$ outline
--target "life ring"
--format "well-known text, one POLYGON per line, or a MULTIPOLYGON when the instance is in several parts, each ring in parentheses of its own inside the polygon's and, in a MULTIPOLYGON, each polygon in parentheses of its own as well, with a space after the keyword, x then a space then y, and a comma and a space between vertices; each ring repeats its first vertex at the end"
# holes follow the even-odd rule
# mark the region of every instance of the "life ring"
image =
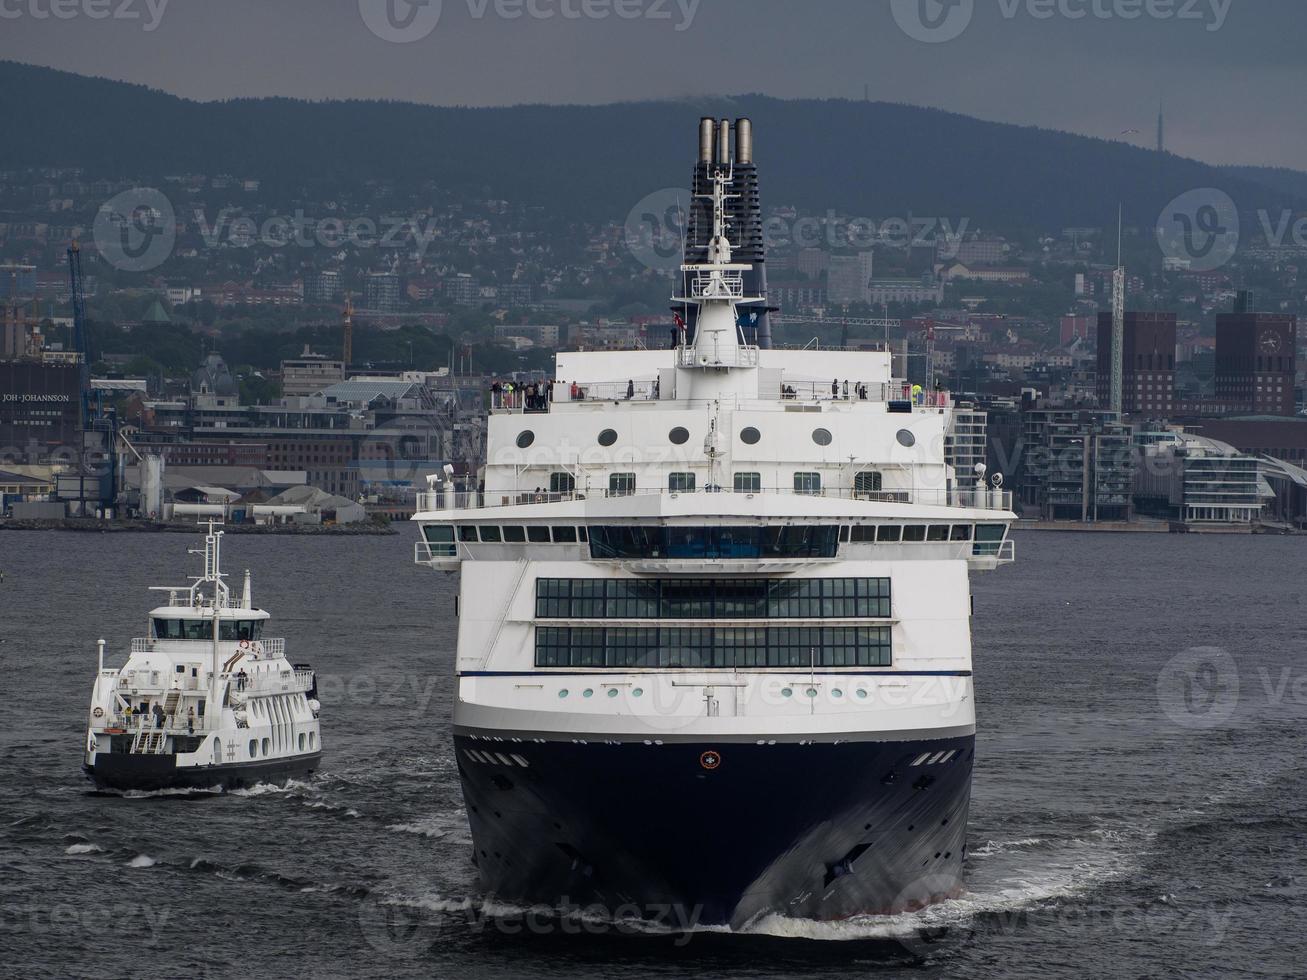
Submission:
POLYGON ((246 650, 250 649, 251 645, 250 640, 242 639, 239 643, 239 649, 246 650))
POLYGON ((104 709, 98 706, 93 709, 93 717, 98 719, 104 717, 104 709))
POLYGON ((717 769, 721 763, 721 754, 715 751, 709 750, 701 754, 700 759, 701 766, 706 770, 711 771, 717 769))

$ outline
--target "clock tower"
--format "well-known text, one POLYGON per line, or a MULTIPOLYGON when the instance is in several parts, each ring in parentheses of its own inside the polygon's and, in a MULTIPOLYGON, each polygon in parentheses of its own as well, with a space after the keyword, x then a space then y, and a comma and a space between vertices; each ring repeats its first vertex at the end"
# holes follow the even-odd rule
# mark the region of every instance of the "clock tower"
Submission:
POLYGON ((1297 326, 1296 317, 1290 315, 1252 312, 1218 314, 1216 344, 1216 396, 1232 412, 1292 416, 1296 411, 1295 396, 1297 326))

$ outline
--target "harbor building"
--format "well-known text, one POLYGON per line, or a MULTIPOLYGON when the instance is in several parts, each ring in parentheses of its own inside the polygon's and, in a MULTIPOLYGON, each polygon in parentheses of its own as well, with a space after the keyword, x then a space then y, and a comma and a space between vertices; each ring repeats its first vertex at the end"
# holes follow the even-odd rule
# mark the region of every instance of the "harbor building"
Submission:
MULTIPOLYGON (((1140 414, 1158 417, 1169 417, 1175 406, 1176 314, 1167 312, 1126 312, 1122 356, 1122 409, 1126 415, 1140 414)), ((1105 408, 1111 405, 1113 316, 1110 312, 1100 312, 1098 318, 1097 355, 1098 372, 1097 385, 1098 404, 1105 408)))
POLYGON ((1132 502, 1134 455, 1130 428, 1117 414, 1109 411, 1040 407, 1022 413, 1022 457, 1020 489, 1023 516, 1047 521, 1128 522, 1133 516, 1132 502))
POLYGON ((1168 519, 1188 530, 1251 530, 1260 520, 1265 504, 1276 495, 1262 477, 1262 465, 1256 457, 1244 454, 1229 444, 1189 433, 1167 432, 1142 446, 1136 477, 1135 496, 1140 511, 1168 519))
POLYGON ((1292 315, 1252 312, 1235 312, 1216 316, 1216 400, 1237 411, 1276 416, 1293 416, 1296 411, 1295 389, 1296 369, 1297 317, 1292 315))

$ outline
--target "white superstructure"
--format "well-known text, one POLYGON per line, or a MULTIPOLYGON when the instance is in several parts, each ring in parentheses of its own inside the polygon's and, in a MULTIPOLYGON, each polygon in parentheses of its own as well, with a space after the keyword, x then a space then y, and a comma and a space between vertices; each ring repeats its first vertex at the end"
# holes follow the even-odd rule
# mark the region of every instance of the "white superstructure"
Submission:
MULTIPOLYGON (((482 877, 497 895, 535 901, 576 892, 606 864, 612 879, 599 895, 632 891, 636 863, 653 879, 675 858, 622 836, 576 771, 613 776, 594 746, 683 747, 696 777, 726 787, 732 765, 775 747, 812 747, 810 774, 828 769, 815 747, 880 743, 877 753, 898 751, 910 786, 964 761, 968 788, 974 721, 968 572, 1012 561, 1010 497, 980 473, 954 474, 943 458, 953 403, 945 392, 917 392, 891 376, 891 355, 882 351, 760 349, 745 343, 740 317, 761 299, 744 295, 742 265, 733 265, 722 211, 731 180, 724 167, 713 174, 713 236, 707 264, 685 265, 685 303, 698 307, 694 333, 671 349, 559 353, 548 410, 529 411, 503 397, 491 412, 483 484, 474 493, 436 484, 420 501, 418 563, 461 574, 455 736, 482 877), (527 854, 512 840, 566 832, 570 820, 586 829, 527 854), (570 854, 571 870, 550 863, 570 854)), ((808 845, 848 893, 842 898, 776 883, 777 866, 707 902, 711 917, 732 923, 767 910, 824 916, 865 908, 893 894, 901 871, 888 864, 854 891, 853 859, 871 846, 811 828, 840 814, 795 817, 793 855, 808 845)), ((679 757, 636 755, 620 777, 665 783, 652 822, 682 820, 679 757)), ((862 823, 893 822, 888 800, 868 791, 840 806, 862 823)), ((733 872, 725 867, 713 878, 650 886, 649 896, 699 897, 733 872)), ((962 844, 939 844, 939 872, 960 866, 962 844)), ((966 790, 957 787, 947 796, 965 828, 966 790)), ((691 814, 703 805, 696 782, 684 791, 691 814)), ((755 790, 753 777, 719 804, 755 790)))
POLYGON ((263 635, 271 614, 252 605, 250 572, 246 571, 241 595, 232 595, 220 566, 221 531, 210 521, 203 552, 204 572, 188 586, 155 588, 167 594, 167 602, 149 612, 149 636, 133 639, 123 667, 104 666, 104 640, 99 645, 100 664, 92 694, 84 768, 96 784, 117 789, 236 786, 282 776, 307 774, 315 769, 321 757, 319 714, 313 670, 287 660, 284 640, 263 635))

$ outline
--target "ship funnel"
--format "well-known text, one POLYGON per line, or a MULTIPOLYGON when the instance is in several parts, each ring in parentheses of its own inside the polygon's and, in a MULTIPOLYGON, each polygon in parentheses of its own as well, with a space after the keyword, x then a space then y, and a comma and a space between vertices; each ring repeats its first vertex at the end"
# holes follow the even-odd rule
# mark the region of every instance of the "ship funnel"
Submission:
POLYGON ((703 117, 700 122, 699 137, 699 160, 701 164, 712 165, 713 155, 716 124, 712 117, 703 117))
POLYGON ((730 166, 730 136, 731 128, 729 119, 724 118, 719 121, 717 133, 717 165, 724 168, 730 166))
POLYGON ((753 138, 751 121, 747 118, 741 118, 736 120, 735 129, 735 162, 739 165, 751 165, 753 160, 753 138))

